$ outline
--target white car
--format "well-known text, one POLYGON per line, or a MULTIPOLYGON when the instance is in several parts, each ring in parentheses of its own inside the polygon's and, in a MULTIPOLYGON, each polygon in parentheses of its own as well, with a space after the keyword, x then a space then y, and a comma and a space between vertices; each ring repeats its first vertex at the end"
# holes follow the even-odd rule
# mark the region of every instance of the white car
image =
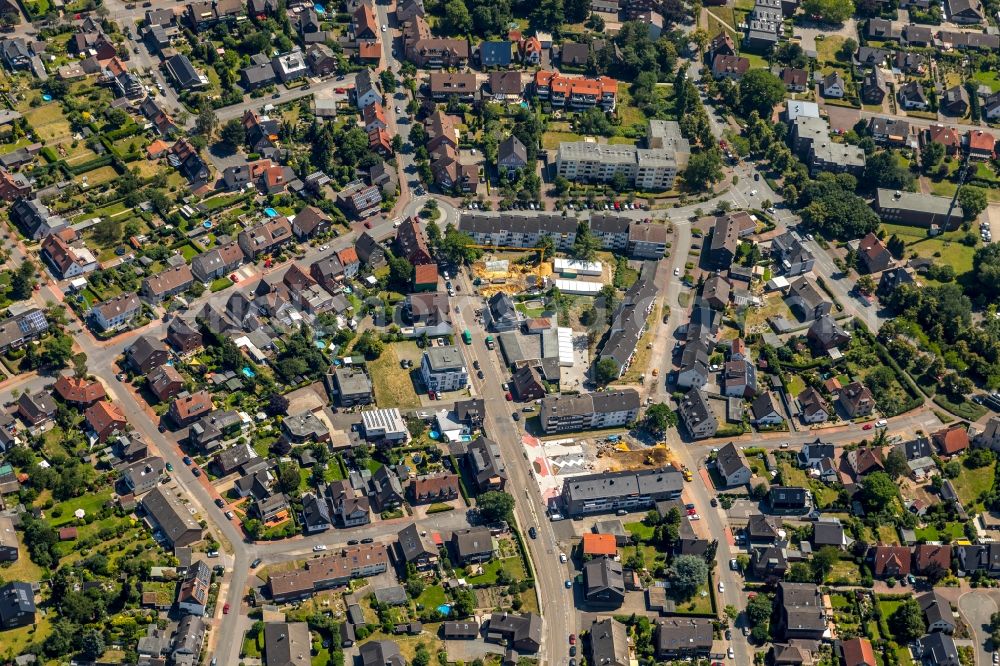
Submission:
POLYGON ((688 515, 688 519, 691 521, 696 521, 700 520, 700 515, 696 513, 694 514, 688 515))
POLYGON ((719 580, 718 586, 718 590, 721 594, 725 591, 725 587, 724 582, 720 581, 719 580))
POLYGON ((569 560, 568 559, 565 553, 560 553, 559 558, 561 563, 565 563, 569 560))
POLYGON ((757 196, 758 192, 758 190, 754 189, 749 192, 750 196, 757 196))
POLYGON ((879 419, 875 424, 876 427, 881 428, 887 427, 888 423, 889 422, 885 419, 879 419))
POLYGON ((313 552, 320 552, 325 551, 327 550, 327 546, 323 544, 318 544, 320 545, 317 545, 312 548, 313 552))
POLYGON ((730 560, 730 568, 735 571, 739 569, 737 560, 734 558, 730 560))
POLYGON ((730 645, 727 652, 728 658, 733 659, 734 659, 734 651, 732 647, 730 645))
POLYGON ((387 26, 388 25, 384 24, 381 27, 381 31, 384 32, 388 31, 387 30, 387 26))
POLYGON ((674 276, 679 276, 680 274, 680 269, 675 267, 673 272, 674 276))

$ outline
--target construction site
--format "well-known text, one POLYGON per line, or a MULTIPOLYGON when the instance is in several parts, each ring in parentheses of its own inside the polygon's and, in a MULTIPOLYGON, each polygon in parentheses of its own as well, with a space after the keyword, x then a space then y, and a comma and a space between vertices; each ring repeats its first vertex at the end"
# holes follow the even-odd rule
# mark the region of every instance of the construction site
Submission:
MULTIPOLYGON (((681 469, 671 449, 662 442, 649 446, 633 440, 627 435, 617 434, 599 438, 582 440, 571 438, 542 439, 526 435, 521 440, 542 496, 553 501, 561 492, 563 483, 571 477, 598 473, 659 468, 670 465, 681 469)), ((691 473, 685 470, 685 479, 691 473)))
POLYGON ((473 283, 478 289, 480 294, 487 298, 499 292, 515 295, 537 288, 543 288, 552 272, 551 263, 542 261, 542 251, 537 249, 507 248, 497 248, 493 246, 475 246, 491 250, 485 253, 482 258, 473 265, 473 283))

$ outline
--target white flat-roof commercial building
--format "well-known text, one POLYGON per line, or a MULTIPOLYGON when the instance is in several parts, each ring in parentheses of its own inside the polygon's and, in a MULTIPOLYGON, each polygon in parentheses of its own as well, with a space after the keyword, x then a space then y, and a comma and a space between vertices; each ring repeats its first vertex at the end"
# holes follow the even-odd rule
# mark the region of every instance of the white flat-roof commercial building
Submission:
POLYGON ((571 328, 565 327, 557 327, 558 352, 559 364, 562 367, 572 367, 575 360, 573 342, 573 332, 571 328))
POLYGON ((409 435, 406 425, 399 410, 395 408, 379 409, 362 412, 362 423, 366 439, 406 440, 409 435))
POLYGON ((596 296, 603 286, 601 282, 591 282, 566 279, 556 279, 553 284, 562 292, 568 294, 579 295, 596 296))
POLYGON ((588 261, 565 258, 555 258, 553 261, 553 268, 555 272, 561 274, 567 273, 586 276, 601 276, 603 273, 603 267, 601 262, 593 261, 588 261))

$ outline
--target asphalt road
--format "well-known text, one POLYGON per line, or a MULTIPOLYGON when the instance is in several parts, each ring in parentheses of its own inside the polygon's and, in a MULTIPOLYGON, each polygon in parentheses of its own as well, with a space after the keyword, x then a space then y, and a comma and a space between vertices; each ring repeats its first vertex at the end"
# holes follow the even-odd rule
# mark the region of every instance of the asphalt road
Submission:
POLYGON ((976 655, 976 664, 986 665, 992 663, 992 644, 989 627, 991 615, 998 611, 998 593, 994 591, 985 589, 976 589, 965 593, 958 599, 958 608, 968 625, 971 633, 976 655))

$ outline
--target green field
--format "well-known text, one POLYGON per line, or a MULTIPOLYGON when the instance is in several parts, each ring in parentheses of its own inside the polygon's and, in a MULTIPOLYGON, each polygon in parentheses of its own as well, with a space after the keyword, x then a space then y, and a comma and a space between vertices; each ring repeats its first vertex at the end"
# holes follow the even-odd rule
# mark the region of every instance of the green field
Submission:
POLYGON ((840 50, 846 40, 843 36, 837 35, 827 35, 823 40, 817 39, 816 44, 817 58, 820 63, 834 63, 838 62, 836 55, 837 51, 840 50))
POLYGON ((979 71, 974 74, 973 79, 978 83, 987 85, 995 92, 1000 90, 1000 73, 994 70, 988 71, 979 71))
POLYGON ((916 540, 937 541, 941 540, 942 535, 948 535, 952 541, 965 537, 964 526, 958 522, 946 523, 945 530, 938 530, 934 525, 929 525, 915 530, 916 540))
POLYGON ((995 476, 996 462, 992 462, 988 465, 977 469, 969 469, 963 463, 959 476, 951 481, 961 501, 970 515, 980 510, 976 506, 980 494, 992 488, 995 476))
POLYGON ((893 224, 883 224, 887 236, 896 235, 906 244, 905 256, 915 252, 921 257, 931 258, 938 263, 951 265, 958 276, 971 270, 975 248, 964 245, 959 241, 966 233, 959 230, 946 232, 934 237, 929 236, 924 228, 893 224))

